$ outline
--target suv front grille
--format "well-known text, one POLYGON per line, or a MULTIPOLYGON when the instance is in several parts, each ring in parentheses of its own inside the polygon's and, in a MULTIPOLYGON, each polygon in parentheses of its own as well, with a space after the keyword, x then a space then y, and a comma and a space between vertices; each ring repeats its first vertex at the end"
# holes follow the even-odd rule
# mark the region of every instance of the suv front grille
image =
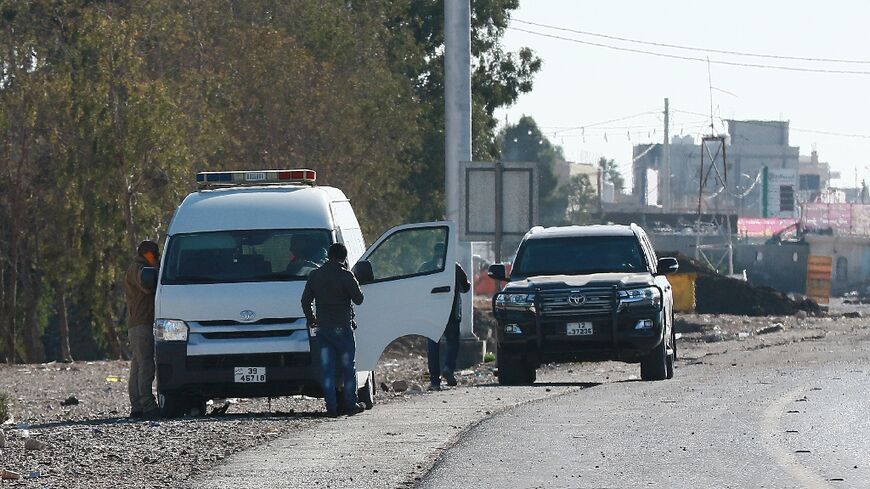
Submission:
POLYGON ((541 309, 541 315, 550 317, 559 316, 579 316, 608 315, 613 311, 614 289, 598 287, 599 288, 580 288, 545 290, 541 290, 539 301, 541 309), (569 299, 573 297, 583 298, 579 303, 572 303, 569 299))

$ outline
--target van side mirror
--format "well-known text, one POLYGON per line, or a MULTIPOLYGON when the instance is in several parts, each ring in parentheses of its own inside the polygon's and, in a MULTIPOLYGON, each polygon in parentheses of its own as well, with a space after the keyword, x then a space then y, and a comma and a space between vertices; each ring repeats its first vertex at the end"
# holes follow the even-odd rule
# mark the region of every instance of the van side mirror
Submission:
POLYGON ((490 278, 500 281, 508 281, 507 277, 506 268, 504 264, 494 264, 489 266, 487 274, 490 278))
POLYGON ((672 257, 666 257, 664 258, 660 258, 657 262, 657 270, 659 275, 668 275, 677 272, 679 268, 679 265, 677 259, 672 257))
POLYGON ((372 266, 370 262, 366 260, 359 260, 353 267, 352 271, 360 285, 366 284, 374 282, 374 277, 373 270, 372 266))
POLYGON ((157 269, 152 267, 143 267, 140 273, 140 282, 144 288, 152 291, 152 292, 156 290, 157 282, 157 269))

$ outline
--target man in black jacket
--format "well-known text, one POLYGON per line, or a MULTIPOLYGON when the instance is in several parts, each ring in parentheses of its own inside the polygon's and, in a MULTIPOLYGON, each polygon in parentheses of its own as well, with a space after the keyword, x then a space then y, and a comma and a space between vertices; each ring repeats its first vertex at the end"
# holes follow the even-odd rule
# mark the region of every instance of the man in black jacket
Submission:
POLYGON ((328 248, 328 262, 310 273, 302 297, 302 305, 312 336, 317 336, 320 356, 321 382, 328 416, 336 417, 339 409, 335 383, 336 375, 336 361, 342 378, 343 394, 342 411, 352 415, 363 411, 365 407, 357 402, 357 385, 355 363, 355 340, 352 326, 353 312, 351 302, 358 305, 363 302, 363 296, 356 278, 344 265, 347 255, 347 250, 343 244, 335 243, 328 248), (312 302, 316 303, 316 315, 313 311, 312 302))
MULTIPOLYGON (((446 348, 445 360, 443 368, 440 363, 440 345, 438 341, 428 340, 428 367, 430 378, 430 389, 440 391, 442 375, 449 386, 455 386, 457 383, 454 372, 455 371, 459 347, 459 330, 462 314, 462 303, 460 294, 469 292, 471 285, 465 272, 457 262, 455 268, 455 283, 452 309, 444 333, 446 348)), ((433 260, 425 264, 420 269, 435 270, 440 269, 444 260, 444 244, 437 244, 434 251, 435 256, 433 260)))

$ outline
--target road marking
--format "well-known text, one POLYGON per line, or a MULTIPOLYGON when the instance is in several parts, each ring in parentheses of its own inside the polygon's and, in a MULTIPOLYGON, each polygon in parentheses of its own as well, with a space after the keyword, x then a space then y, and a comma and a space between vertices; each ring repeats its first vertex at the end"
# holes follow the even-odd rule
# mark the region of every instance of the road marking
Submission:
POLYGON ((770 404, 762 414, 760 423, 762 434, 767 440, 765 447, 769 453, 780 467, 786 471, 801 487, 818 489, 833 488, 824 478, 799 462, 795 455, 780 444, 776 437, 777 434, 782 433, 779 423, 782 414, 786 412, 786 406, 790 403, 795 402, 795 398, 808 390, 808 385, 803 385, 786 393, 770 404))

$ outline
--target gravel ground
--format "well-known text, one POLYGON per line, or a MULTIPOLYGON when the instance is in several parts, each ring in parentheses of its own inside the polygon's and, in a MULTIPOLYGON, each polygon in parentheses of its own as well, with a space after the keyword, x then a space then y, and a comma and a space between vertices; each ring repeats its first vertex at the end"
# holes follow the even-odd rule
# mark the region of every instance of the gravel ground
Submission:
MULTIPOLYGON (((299 397, 268 400, 241 400, 231 406, 227 414, 157 422, 126 420, 128 362, 106 361, 85 363, 0 366, 0 391, 8 392, 12 398, 11 413, 14 419, 1 427, 7 440, 5 448, 0 448, 0 468, 21 473, 20 481, 0 481, 0 487, 179 487, 188 479, 214 466, 229 455, 319 423, 324 419, 322 400, 299 397), (33 438, 45 446, 38 450, 25 450, 26 438, 33 438), (63 405, 69 396, 74 396, 78 404, 63 405)), ((678 321, 680 355, 684 360, 702 362, 704 356, 742 349, 755 349, 778 344, 816 339, 828 334, 848 334, 866 324, 867 311, 862 318, 843 318, 838 309, 832 307, 832 317, 752 317, 697 315, 680 315, 678 321)), ((410 387, 407 392, 378 391, 377 403, 399 402, 409 396, 426 395, 419 387, 427 384, 425 355, 422 341, 404 341, 393 346, 385 355, 377 372, 377 383, 389 386, 396 380, 406 380, 410 387)), ((593 364, 546 365, 540 373, 545 379, 551 371, 593 372, 604 377, 640 373, 636 365, 608 362, 593 364)), ((483 364, 458 374, 461 385, 490 384, 495 381, 492 364, 483 364)))

